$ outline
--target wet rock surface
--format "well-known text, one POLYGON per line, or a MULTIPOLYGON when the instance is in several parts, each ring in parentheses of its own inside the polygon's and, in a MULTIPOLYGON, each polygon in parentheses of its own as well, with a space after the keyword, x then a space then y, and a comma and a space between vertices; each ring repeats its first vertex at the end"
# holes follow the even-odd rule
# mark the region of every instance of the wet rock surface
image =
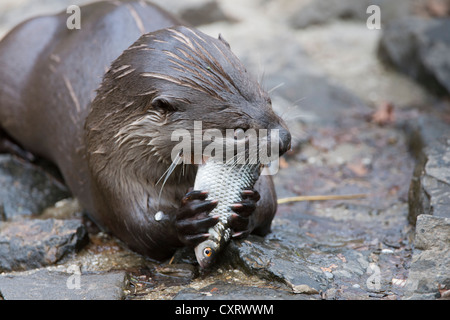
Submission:
POLYGON ((415 244, 415 250, 412 258, 410 271, 406 286, 405 299, 429 299, 450 298, 450 275, 449 271, 450 259, 450 218, 437 217, 425 214, 423 214, 417 217, 415 244))
POLYGON ((37 269, 18 273, 0 274, 0 285, 2 298, 6 300, 101 300, 115 300, 123 298, 123 290, 127 282, 125 272, 111 272, 100 274, 90 274, 78 275, 76 269, 67 270, 67 272, 59 271, 52 271, 45 269, 37 269))
POLYGON ((289 292, 285 290, 275 289, 270 288, 235 285, 223 282, 218 282, 204 287, 199 290, 191 289, 182 289, 174 298, 174 300, 225 300, 229 299, 240 300, 250 300, 254 299, 261 300, 304 300, 309 299, 308 296, 300 295, 293 295, 289 292))
POLYGON ((167 0, 158 0, 152 2, 167 10, 171 13, 189 23, 190 25, 195 26, 211 23, 224 20, 231 20, 222 9, 217 1, 213 0, 197 0, 186 2, 187 1, 167 0))
POLYGON ((445 137, 436 140, 429 144, 420 155, 420 160, 417 165, 410 189, 410 212, 409 219, 413 224, 420 214, 427 214, 442 217, 450 218, 450 173, 449 169, 450 163, 450 141, 445 137))
MULTIPOLYGON (((292 1, 286 0, 284 4, 293 6, 292 8, 289 21, 294 28, 305 28, 312 25, 325 24, 331 20, 346 19, 352 19, 366 21, 368 16, 367 12, 367 8, 372 5, 378 6, 383 13, 381 20, 382 23, 387 23, 400 17, 409 15, 415 11, 415 7, 419 5, 421 1, 413 0, 401 0, 393 2, 386 0, 328 0, 306 1, 292 1)), ((369 12, 372 13, 371 9, 369 12)))
MULTIPOLYGON (((445 18, 446 11, 423 1, 374 1, 382 8, 382 30, 368 30, 366 24, 365 1, 332 1, 323 11, 324 1, 205 0, 180 6, 160 4, 212 36, 222 34, 236 54, 271 93, 274 108, 286 119, 293 136, 293 149, 284 156, 274 180, 279 198, 295 196, 365 194, 364 198, 349 200, 305 201, 280 204, 270 234, 265 237, 252 236, 230 244, 218 265, 208 272, 200 272, 192 250, 180 249, 171 260, 158 263, 131 252, 119 241, 99 231, 81 212, 73 200, 60 203, 35 219, 44 208, 67 196, 47 197, 54 186, 52 175, 40 174, 44 180, 37 189, 45 195, 45 201, 36 206, 31 195, 32 175, 25 174, 31 165, 3 154, 0 160, 12 165, 0 172, 0 181, 7 181, 0 190, 0 201, 6 204, 15 181, 21 181, 15 197, 21 201, 0 208, 0 281, 0 297, 5 299, 237 299, 442 299, 449 296, 449 175, 450 104, 444 96, 435 96, 422 86, 420 80, 402 65, 393 63, 386 65, 379 58, 378 47, 388 37, 404 39, 400 32, 413 32, 406 28, 390 36, 388 25, 394 25, 404 17, 428 16, 431 25, 436 17, 445 18), (27 219, 17 218, 16 213, 31 203, 35 206, 23 213, 27 219), (207 18, 204 10, 213 12, 207 18), (80 289, 73 289, 77 284, 80 279, 80 289), (10 271, 32 269, 24 272, 10 271)), ((1 14, 0 32, 36 13, 62 11, 69 5, 64 1, 48 1, 42 6, 24 1, 5 4, 1 14)), ((450 76, 445 66, 447 57, 435 50, 426 53, 442 63, 428 73, 437 81, 450 76)), ((447 40, 436 33, 436 43, 447 40)), ((73 1, 69 4, 81 4, 88 1, 73 1)))
POLYGON ((59 200, 63 199, 70 196, 68 189, 60 182, 49 174, 43 168, 26 162, 11 155, 1 154, 0 157, 0 212, 1 210, 0 220, 9 220, 19 216, 28 215, 39 214, 46 208, 52 205, 59 200))
POLYGON ((450 94, 450 59, 448 53, 450 49, 450 37, 448 31, 450 28, 450 18, 430 19, 415 17, 404 17, 404 18, 393 22, 386 27, 380 42, 380 53, 383 58, 391 63, 400 70, 410 76, 437 93, 450 94))
POLYGON ((29 220, 0 223, 0 272, 32 269, 55 264, 62 259, 67 256, 78 251, 88 242, 88 235, 85 227, 79 220, 66 220, 48 219, 42 220, 37 219, 33 220, 29 220))
POLYGON ((442 141, 437 141, 424 151, 428 159, 425 165, 422 177, 424 193, 426 192, 430 201, 430 211, 429 213, 435 216, 440 216, 450 218, 450 139, 446 139, 442 141))

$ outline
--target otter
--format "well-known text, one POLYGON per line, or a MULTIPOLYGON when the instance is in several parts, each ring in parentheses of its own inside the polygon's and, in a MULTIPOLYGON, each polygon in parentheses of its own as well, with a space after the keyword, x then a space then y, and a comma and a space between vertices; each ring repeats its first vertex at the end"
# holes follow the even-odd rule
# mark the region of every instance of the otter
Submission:
MULTIPOLYGON (((68 15, 64 12, 56 15, 39 17, 23 22, 7 34, 0 42, 0 127, 10 139, 34 155, 55 163, 69 188, 95 223, 121 240, 132 250, 156 260, 167 259, 178 247, 195 246, 207 238, 207 230, 217 222, 217 217, 207 215, 218 203, 207 199, 207 190, 192 190, 197 168, 195 164, 176 166, 162 188, 158 182, 172 164, 171 151, 177 142, 171 140, 171 133, 177 129, 193 130, 193 121, 202 121, 203 129, 278 129, 280 155, 290 148, 290 134, 283 120, 273 112, 270 97, 252 77, 231 50, 229 44, 220 36, 216 39, 188 26, 155 5, 142 1, 116 1, 94 3, 81 7, 81 29, 69 30, 66 25, 68 15)), ((260 176, 253 190, 245 190, 242 201, 232 206, 234 213, 230 221, 235 238, 247 237, 250 233, 264 235, 268 233, 277 208, 275 192, 271 176, 260 176)))

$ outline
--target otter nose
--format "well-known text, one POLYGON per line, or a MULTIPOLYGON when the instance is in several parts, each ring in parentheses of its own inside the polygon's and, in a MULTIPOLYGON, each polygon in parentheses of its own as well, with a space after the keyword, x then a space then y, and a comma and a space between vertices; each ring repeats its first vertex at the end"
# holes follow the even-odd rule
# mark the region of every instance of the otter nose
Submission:
POLYGON ((290 150, 291 146, 291 135, 289 131, 285 128, 284 127, 280 127, 279 130, 279 154, 280 156, 289 150, 290 150))

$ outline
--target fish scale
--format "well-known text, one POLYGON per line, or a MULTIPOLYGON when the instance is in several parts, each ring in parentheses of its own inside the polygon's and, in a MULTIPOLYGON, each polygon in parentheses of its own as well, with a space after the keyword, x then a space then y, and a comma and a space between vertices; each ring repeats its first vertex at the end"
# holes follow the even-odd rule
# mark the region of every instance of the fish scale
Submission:
POLYGON ((217 206, 210 212, 210 216, 219 216, 219 220, 216 225, 209 229, 209 240, 213 241, 217 246, 214 250, 219 251, 228 243, 231 237, 231 229, 228 222, 228 218, 234 213, 230 208, 231 205, 242 201, 242 191, 252 189, 260 174, 260 164, 243 164, 239 165, 231 164, 226 164, 213 160, 209 160, 198 168, 197 174, 194 186, 194 190, 201 190, 208 191, 208 195, 207 200, 218 200, 217 206))

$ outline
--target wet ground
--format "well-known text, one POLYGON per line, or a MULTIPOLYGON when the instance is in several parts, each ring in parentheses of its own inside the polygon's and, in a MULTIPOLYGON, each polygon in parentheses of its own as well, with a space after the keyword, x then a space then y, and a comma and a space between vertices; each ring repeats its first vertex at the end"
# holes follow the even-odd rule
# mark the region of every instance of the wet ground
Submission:
MULTIPOLYGON (((81 213, 74 200, 58 203, 57 208, 47 210, 41 218, 71 219, 81 223, 89 234, 89 242, 77 251, 68 246, 67 252, 51 263, 44 259, 41 267, 8 269, 4 263, 0 280, 0 293, 3 298, 36 298, 28 293, 33 292, 44 298, 49 290, 58 290, 57 298, 78 299, 311 299, 401 299, 410 297, 419 290, 407 285, 415 250, 414 240, 416 230, 410 216, 410 186, 416 165, 430 140, 449 137, 449 99, 432 95, 418 83, 384 64, 378 59, 377 50, 383 30, 368 30, 365 19, 356 16, 343 20, 339 13, 318 24, 312 24, 300 29, 295 26, 296 9, 302 1, 253 1, 227 1, 202 1, 221 18, 218 22, 203 22, 197 27, 211 35, 222 34, 235 52, 271 93, 274 107, 286 120, 293 135, 293 149, 280 160, 280 169, 274 179, 279 198, 313 195, 342 195, 363 194, 365 198, 348 200, 304 201, 280 204, 270 234, 264 238, 252 236, 244 240, 232 242, 218 265, 208 273, 200 273, 191 250, 182 249, 169 261, 156 263, 132 252, 111 236, 101 233, 81 213), (80 287, 76 290, 52 281, 56 274, 63 283, 79 275, 80 287), (21 281, 32 278, 32 288, 24 286, 21 281)), ((4 30, 21 17, 56 6, 51 0, 41 7, 23 2, 19 5, 9 5, 0 18, 4 30)), ((12 246, 14 238, 9 231, 21 224, 20 219, 10 219, 9 206, 0 228, 0 242, 12 246)), ((436 293, 444 295, 446 283, 429 281, 428 298, 439 298, 436 293)), ((174 8, 193 23, 199 21, 187 14, 189 7, 174 8)), ((19 180, 6 168, 1 174, 19 180)), ((443 255, 448 257, 448 244, 444 244, 443 255)), ((4 163, 17 162, 5 155, 4 163)), ((49 244, 39 250, 46 251, 52 251, 49 244)), ((401 14, 410 14, 407 9, 398 9, 401 14)), ((55 183, 55 190, 61 190, 60 184, 55 183)), ((400 14, 392 8, 391 15, 400 14)), ((450 235, 444 230, 444 239, 450 235)))

